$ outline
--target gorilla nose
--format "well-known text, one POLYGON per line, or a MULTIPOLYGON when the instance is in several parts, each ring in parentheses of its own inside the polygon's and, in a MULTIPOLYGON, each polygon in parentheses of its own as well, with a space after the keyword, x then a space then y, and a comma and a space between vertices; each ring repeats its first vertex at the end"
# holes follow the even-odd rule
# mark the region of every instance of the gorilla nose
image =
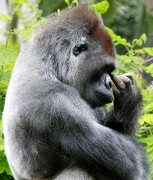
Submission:
POLYGON ((112 87, 112 82, 110 76, 106 76, 105 81, 105 85, 108 90, 110 90, 112 87))

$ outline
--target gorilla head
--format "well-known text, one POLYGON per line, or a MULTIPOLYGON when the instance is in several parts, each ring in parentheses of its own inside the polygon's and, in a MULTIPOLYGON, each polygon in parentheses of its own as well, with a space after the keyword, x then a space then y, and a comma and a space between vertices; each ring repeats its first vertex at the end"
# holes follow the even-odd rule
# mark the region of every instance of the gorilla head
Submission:
POLYGON ((116 63, 115 50, 111 39, 105 29, 102 20, 99 15, 97 15, 95 11, 90 9, 86 6, 82 5, 77 8, 74 8, 55 17, 48 21, 45 25, 41 30, 36 36, 37 45, 39 46, 39 51, 43 61, 49 69, 48 70, 54 72, 57 78, 64 83, 72 86, 76 88, 79 92, 83 99, 85 100, 93 107, 104 105, 105 103, 112 102, 113 98, 112 88, 111 81, 109 74, 116 68, 116 63))

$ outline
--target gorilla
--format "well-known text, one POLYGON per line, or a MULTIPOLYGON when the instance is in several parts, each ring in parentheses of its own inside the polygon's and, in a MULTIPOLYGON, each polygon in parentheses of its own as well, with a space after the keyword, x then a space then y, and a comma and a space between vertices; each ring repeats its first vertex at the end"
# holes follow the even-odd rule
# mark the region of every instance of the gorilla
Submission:
POLYGON ((3 124, 6 153, 7 159, 15 180, 144 180, 148 179, 148 164, 143 149, 135 138, 135 131, 141 107, 141 96, 134 83, 132 76, 128 74, 116 76, 111 73, 117 68, 115 49, 111 39, 106 30, 100 16, 86 5, 79 5, 48 18, 47 22, 40 28, 30 40, 24 44, 22 48, 14 68, 7 93, 3 115, 3 124), (113 102, 113 108, 108 114, 105 110, 105 104, 113 102), (113 82, 115 89, 112 87, 113 82))

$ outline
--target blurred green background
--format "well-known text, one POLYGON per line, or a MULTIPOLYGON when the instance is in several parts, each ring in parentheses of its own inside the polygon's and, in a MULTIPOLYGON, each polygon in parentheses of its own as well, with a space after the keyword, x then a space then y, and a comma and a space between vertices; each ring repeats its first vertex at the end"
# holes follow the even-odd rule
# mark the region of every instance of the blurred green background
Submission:
POLYGON ((21 0, 1 0, 0 13, 0 180, 4 180, 13 179, 13 178, 9 169, 5 155, 2 128, 2 114, 5 96, 11 73, 13 67, 23 42, 27 40, 31 35, 40 25, 50 13, 59 12, 64 8, 70 7, 79 3, 87 3, 99 13, 102 15, 105 25, 113 40, 116 47, 119 61, 119 67, 115 74, 131 72, 134 76, 137 85, 141 91, 144 105, 142 110, 142 114, 140 120, 140 127, 137 133, 137 137, 144 146, 147 153, 151 168, 151 173, 150 180, 153 180, 153 88, 152 84, 153 76, 153 7, 153 0, 105 0, 101 1, 97 0, 80 1, 74 0, 21 0))

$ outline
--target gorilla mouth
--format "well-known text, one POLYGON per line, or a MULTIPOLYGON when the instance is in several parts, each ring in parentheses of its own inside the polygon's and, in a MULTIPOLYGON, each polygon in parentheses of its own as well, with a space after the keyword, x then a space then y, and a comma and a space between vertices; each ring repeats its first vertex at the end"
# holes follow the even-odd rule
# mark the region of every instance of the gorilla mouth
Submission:
POLYGON ((103 106, 106 104, 111 103, 114 101, 114 96, 110 94, 111 95, 102 94, 98 92, 95 92, 95 97, 92 99, 86 99, 86 101, 93 107, 91 108, 95 108, 103 106))
POLYGON ((109 94, 104 94, 99 92, 95 92, 97 99, 100 99, 98 100, 103 102, 101 103, 105 103, 106 105, 106 103, 110 103, 113 102, 114 98, 114 97, 111 93, 109 94))

